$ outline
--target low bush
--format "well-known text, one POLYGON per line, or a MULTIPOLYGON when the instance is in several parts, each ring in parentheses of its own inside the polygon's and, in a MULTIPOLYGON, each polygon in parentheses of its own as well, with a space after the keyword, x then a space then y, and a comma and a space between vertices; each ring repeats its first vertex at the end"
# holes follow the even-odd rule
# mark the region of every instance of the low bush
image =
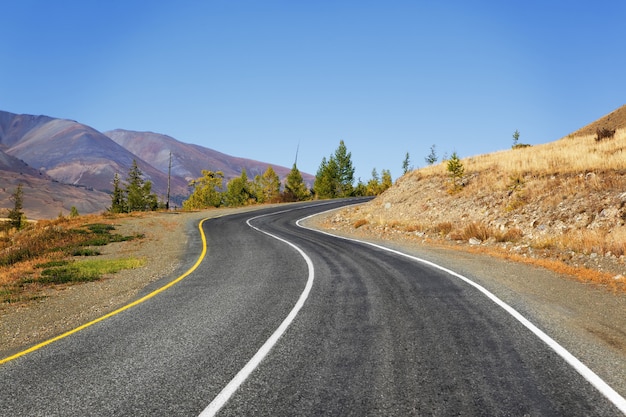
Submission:
POLYGON ((353 225, 355 229, 356 229, 369 223, 368 222, 366 219, 360 219, 356 221, 355 221, 353 225))
POLYGON ((599 128, 596 130, 596 134, 595 141, 598 142, 604 139, 611 139, 615 136, 616 130, 614 129, 603 128, 599 128))

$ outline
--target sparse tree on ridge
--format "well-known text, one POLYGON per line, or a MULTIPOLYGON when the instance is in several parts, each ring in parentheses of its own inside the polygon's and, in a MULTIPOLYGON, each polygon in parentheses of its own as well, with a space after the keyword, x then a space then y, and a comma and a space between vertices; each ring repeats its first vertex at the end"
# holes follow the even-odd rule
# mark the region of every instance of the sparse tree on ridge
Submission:
POLYGON ((403 175, 407 174, 409 171, 413 169, 414 168, 410 166, 410 157, 409 152, 406 152, 405 158, 403 161, 402 165, 402 169, 403 175))
POLYGON ((433 165, 436 161, 437 163, 438 157, 436 152, 436 148, 435 144, 433 144, 430 149, 430 153, 429 154, 425 159, 428 165, 433 165))
POLYGON ((512 136, 513 138, 513 144, 512 148, 516 148, 518 145, 519 138, 520 136, 520 132, 516 129, 512 136))
POLYGON ((380 183, 380 179, 377 171, 374 167, 371 174, 371 178, 367 183, 365 187, 365 195, 370 196, 374 196, 379 194, 381 185, 380 183))
POLYGON ((464 167, 458 156, 456 152, 453 152, 450 158, 447 163, 447 170, 448 170, 451 182, 450 192, 453 193, 460 191, 463 187, 462 179, 464 174, 464 167))
POLYGON ((385 191, 390 188, 393 184, 392 175, 391 177, 391 172, 388 170, 383 169, 382 171, 382 175, 379 194, 385 191))

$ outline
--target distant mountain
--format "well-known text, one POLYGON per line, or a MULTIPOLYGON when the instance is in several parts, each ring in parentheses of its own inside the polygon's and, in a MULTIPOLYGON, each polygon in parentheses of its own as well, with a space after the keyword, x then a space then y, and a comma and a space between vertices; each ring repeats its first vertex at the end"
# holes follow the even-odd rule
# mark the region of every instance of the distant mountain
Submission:
MULTIPOLYGON (((0 111, 0 150, 25 162, 32 167, 43 172, 61 183, 76 185, 81 185, 103 191, 111 191, 113 176, 118 172, 123 178, 132 165, 133 158, 137 160, 139 166, 146 178, 152 181, 155 192, 164 194, 167 186, 167 176, 93 128, 71 120, 57 119, 44 116, 17 115, 0 111)), ((180 179, 174 182, 174 191, 181 194, 186 192, 186 183, 180 179)))
MULTIPOLYGON (((15 184, 16 175, 28 178, 32 186, 55 193, 57 199, 71 198, 81 214, 104 210, 110 203, 110 198, 104 198, 112 189, 112 182, 116 172, 124 180, 135 159, 146 180, 152 181, 154 192, 164 200, 168 187, 168 169, 170 151, 172 155, 172 171, 169 179, 171 202, 178 204, 189 195, 188 181, 200 177, 203 169, 223 172, 227 180, 237 176, 245 169, 249 178, 262 174, 270 164, 283 181, 289 172, 289 168, 258 161, 230 156, 201 146, 181 142, 169 136, 148 132, 135 132, 120 129, 102 133, 88 126, 75 121, 44 116, 17 114, 0 111, 0 186, 15 184), (85 199, 82 212, 75 198, 85 199), (63 191, 57 187, 64 184, 76 186, 63 191), (56 184, 53 190, 43 186, 47 182, 56 184), (86 202, 91 198, 88 193, 94 191, 93 204, 86 202)), ((312 186, 314 178, 311 174, 302 173, 305 182, 312 186)), ((7 207, 4 196, 0 207, 7 207)))
MULTIPOLYGON (((22 173, 15 171, 8 171, 0 168, 0 209, 10 209, 14 207, 14 203, 10 198, 20 183, 23 189, 23 211, 28 219, 47 219, 56 218, 59 214, 68 215, 72 207, 76 208, 80 214, 86 214, 103 212, 111 203, 111 196, 104 192, 98 191, 81 186, 74 186, 60 183, 41 173, 35 176, 24 169, 22 173)), ((4 217, 7 210, 0 210, 0 217, 4 217)))
MULTIPOLYGON (((140 132, 118 129, 111 131, 103 132, 111 139, 128 150, 164 173, 168 172, 170 151, 172 156, 172 175, 183 178, 187 181, 200 177, 203 169, 214 171, 222 171, 227 180, 241 175, 244 168, 250 180, 257 175, 262 175, 267 169, 271 165, 275 172, 283 179, 289 174, 291 168, 274 165, 264 162, 230 156, 208 148, 181 142, 169 136, 150 132, 140 132)), ((314 179, 313 175, 302 173, 304 181, 312 185, 314 179)))

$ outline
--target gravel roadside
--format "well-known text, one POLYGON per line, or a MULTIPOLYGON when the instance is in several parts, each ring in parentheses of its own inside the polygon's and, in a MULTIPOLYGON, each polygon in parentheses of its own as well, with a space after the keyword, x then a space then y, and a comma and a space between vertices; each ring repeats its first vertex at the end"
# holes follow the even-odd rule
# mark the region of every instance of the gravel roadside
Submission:
MULTIPOLYGON (((626 396, 626 295, 614 294, 602 288, 574 280, 543 269, 490 257, 416 242, 386 240, 364 235, 358 231, 327 230, 335 234, 367 240, 400 250, 446 267, 471 279, 486 288, 514 308, 576 356, 623 396, 626 396)), ((246 209, 220 209, 191 213, 153 213, 142 217, 123 219, 116 227, 118 233, 125 235, 144 233, 145 239, 110 244, 104 248, 102 257, 144 257, 147 262, 143 268, 123 271, 99 281, 49 290, 46 298, 15 307, 0 306, 0 358, 4 358, 29 346, 63 333, 112 311, 137 298, 156 281, 174 279, 180 271, 182 257, 190 235, 197 232, 197 223, 202 218, 219 216, 246 209)), ((326 228, 323 215, 306 221, 311 227, 326 228)))

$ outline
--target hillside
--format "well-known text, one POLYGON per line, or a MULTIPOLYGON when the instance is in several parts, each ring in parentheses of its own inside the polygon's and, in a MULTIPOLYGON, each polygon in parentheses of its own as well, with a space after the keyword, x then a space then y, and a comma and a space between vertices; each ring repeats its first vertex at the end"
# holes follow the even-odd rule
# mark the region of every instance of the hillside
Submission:
POLYGON ((4 216, 3 209, 13 209, 13 202, 10 198, 20 183, 23 187, 25 212, 27 219, 56 218, 61 212, 65 215, 69 213, 72 207, 76 207, 80 214, 84 214, 102 211, 104 207, 110 205, 110 196, 106 193, 88 189, 84 187, 62 184, 18 159, 0 151, 0 217, 4 216))
MULTIPOLYGON (((112 180, 116 172, 124 175, 130 169, 133 159, 136 159, 146 178, 153 182, 155 192, 165 194, 167 186, 167 175, 156 169, 103 134, 90 127, 71 120, 59 119, 44 116, 18 115, 0 111, 0 150, 23 161, 32 167, 46 174, 55 180, 65 184, 78 185, 107 192, 112 189, 112 180)), ((186 182, 182 180, 174 181, 174 190, 179 193, 186 193, 186 182)))
POLYGON ((571 135, 551 143, 525 148, 509 150, 462 160, 465 170, 462 191, 450 193, 450 177, 444 162, 408 173, 386 192, 365 206, 345 210, 332 217, 330 228, 357 230, 359 233, 384 238, 399 238, 464 247, 470 250, 488 251, 516 260, 528 260, 562 272, 573 273, 585 279, 601 282, 608 286, 626 288, 626 129, 621 126, 626 106, 578 131, 592 133, 571 135), (595 126, 617 129, 614 138, 597 142, 595 138, 595 126))
POLYGON ((59 214, 68 215, 72 207, 76 207, 80 214, 99 213, 111 204, 111 198, 109 194, 79 186, 63 184, 53 180, 43 174, 37 176, 25 173, 0 170, 0 217, 6 216, 6 209, 13 209, 13 201, 9 200, 19 184, 23 186, 24 212, 28 220, 57 218, 59 214))

